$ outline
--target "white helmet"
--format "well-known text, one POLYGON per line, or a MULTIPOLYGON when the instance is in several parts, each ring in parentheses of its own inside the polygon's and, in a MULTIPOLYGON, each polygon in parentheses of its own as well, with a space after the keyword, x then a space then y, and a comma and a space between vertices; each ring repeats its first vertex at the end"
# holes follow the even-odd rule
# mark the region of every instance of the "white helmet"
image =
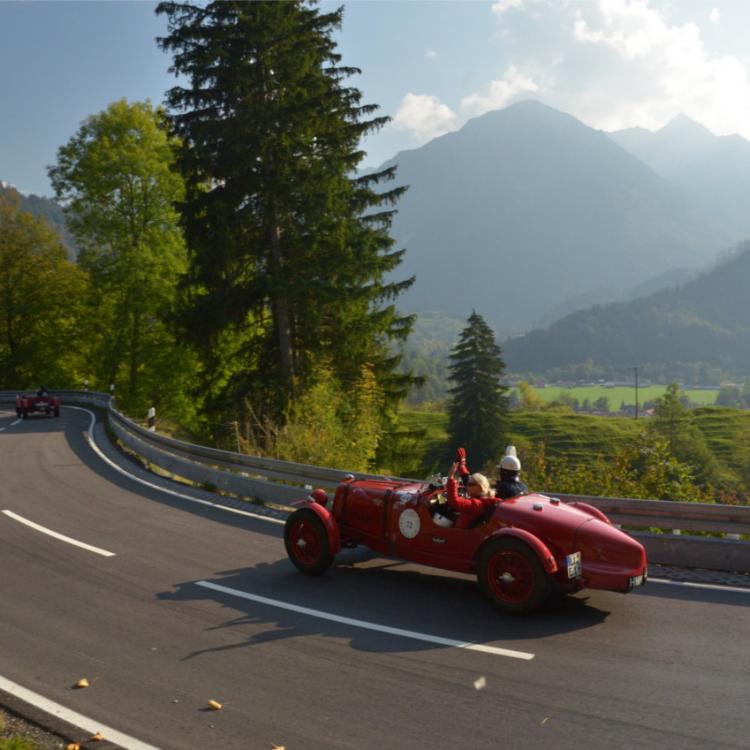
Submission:
POLYGON ((505 454, 497 467, 497 471, 504 470, 516 472, 520 472, 521 468, 520 460, 518 459, 516 449, 514 445, 508 445, 505 450, 505 454))

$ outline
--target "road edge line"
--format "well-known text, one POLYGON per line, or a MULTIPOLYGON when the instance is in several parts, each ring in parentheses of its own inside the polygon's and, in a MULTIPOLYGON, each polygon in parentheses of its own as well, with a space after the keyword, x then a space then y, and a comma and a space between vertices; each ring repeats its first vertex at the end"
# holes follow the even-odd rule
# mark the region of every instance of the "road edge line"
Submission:
POLYGON ((87 439, 90 446, 101 459, 111 467, 128 478, 145 486, 181 499, 222 510, 227 512, 281 525, 285 525, 285 520, 265 516, 255 513, 225 506, 220 503, 212 502, 181 493, 155 484, 147 481, 128 472, 109 458, 97 445, 93 435, 93 430, 96 423, 96 415, 87 408, 67 405, 62 408, 79 410, 87 413, 92 420, 87 432, 87 439))
MULTIPOLYGON (((0 692, 11 696, 16 701, 2 701, 9 710, 25 717, 47 730, 72 741, 76 740, 76 733, 73 729, 88 732, 93 736, 99 731, 109 743, 125 750, 160 750, 159 748, 137 739, 55 702, 0 675, 0 692), (33 716, 19 706, 6 704, 16 702, 32 707, 43 714, 43 717, 33 716), (47 717, 53 721, 46 721, 47 717), (57 722, 63 723, 61 727, 57 722)), ((79 736, 76 741, 82 742, 79 736)))

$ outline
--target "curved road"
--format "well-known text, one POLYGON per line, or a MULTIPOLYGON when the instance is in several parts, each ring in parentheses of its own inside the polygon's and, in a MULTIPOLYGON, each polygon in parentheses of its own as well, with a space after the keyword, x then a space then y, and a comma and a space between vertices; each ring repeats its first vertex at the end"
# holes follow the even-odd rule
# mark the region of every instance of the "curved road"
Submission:
POLYGON ((620 748, 694 750, 750 747, 747 701, 750 678, 750 593, 678 588, 653 583, 628 596, 593 591, 566 598, 536 616, 518 620, 496 614, 480 594, 472 578, 377 558, 357 550, 343 553, 332 570, 319 579, 304 578, 286 561, 281 525, 188 502, 138 484, 110 468, 87 444, 88 414, 64 408, 61 419, 33 418, 19 423, 8 409, 0 413, 0 512, 0 549, 0 675, 150 745, 169 750, 200 748, 306 750, 436 748, 620 748), (274 601, 309 608, 336 616, 490 648, 479 651, 410 638, 278 607, 274 601), (21 522, 19 517, 105 552, 111 556, 53 537, 21 522), (201 581, 272 601, 259 602, 197 584, 201 581), (84 675, 93 685, 84 691, 71 688, 84 675), (210 698, 224 704, 220 712, 205 709, 210 698), (512 658, 501 650, 533 655, 533 659, 512 658))

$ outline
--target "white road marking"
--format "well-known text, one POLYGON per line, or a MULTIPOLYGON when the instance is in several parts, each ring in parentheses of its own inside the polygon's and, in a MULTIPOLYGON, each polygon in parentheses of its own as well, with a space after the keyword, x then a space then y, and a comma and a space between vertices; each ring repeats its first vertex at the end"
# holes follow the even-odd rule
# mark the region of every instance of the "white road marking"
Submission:
MULTIPOLYGON (((9 424, 8 427, 12 427, 16 425, 22 421, 20 418, 9 424)), ((0 428, 0 432, 5 431, 3 430, 8 429, 5 427, 1 427, 3 428, 0 428)))
POLYGON ((691 588, 707 589, 711 590, 736 592, 750 594, 750 587, 737 587, 725 585, 694 582, 676 581, 665 579, 655 578, 649 577, 648 582, 662 584, 679 586, 691 588))
POLYGON ((74 711, 21 686, 0 675, 0 689, 41 710, 81 729, 93 735, 99 732, 108 740, 127 750, 160 750, 154 746, 136 739, 74 711))
POLYGON ((142 479, 126 471, 106 456, 97 445, 93 436, 93 431, 96 419, 95 415, 89 410, 83 407, 65 406, 64 408, 84 411, 92 418, 87 435, 88 442, 97 455, 110 466, 121 474, 140 484, 167 494, 199 504, 209 506, 224 511, 241 515, 276 524, 284 525, 286 520, 273 518, 250 512, 225 506, 214 502, 208 501, 165 488, 142 479))
POLYGON ((3 510, 2 513, 11 518, 23 524, 49 536, 94 553, 107 557, 115 556, 115 553, 90 545, 59 533, 40 525, 21 516, 9 510, 3 510))
POLYGON ((450 639, 403 629, 386 626, 352 618, 344 617, 313 609, 248 593, 219 585, 206 581, 197 581, 196 585, 222 593, 240 598, 318 618, 356 627, 436 644, 524 660, 534 659, 534 654, 450 639))

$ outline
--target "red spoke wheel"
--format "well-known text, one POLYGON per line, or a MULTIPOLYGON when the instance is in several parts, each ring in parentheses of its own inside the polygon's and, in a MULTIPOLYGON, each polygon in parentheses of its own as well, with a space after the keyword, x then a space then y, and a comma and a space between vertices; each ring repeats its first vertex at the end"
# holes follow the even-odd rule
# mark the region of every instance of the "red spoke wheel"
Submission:
POLYGON ((334 558, 331 554, 327 532, 320 518, 311 510, 303 508, 291 514, 286 522, 284 532, 285 547, 288 555, 293 564, 303 573, 317 575, 326 570, 331 564, 334 558))
POLYGON ((551 582, 535 552, 523 542, 517 539, 506 537, 490 540, 482 550, 479 557, 477 570, 478 580, 481 589, 500 610, 514 614, 525 614, 539 607, 550 596, 551 582))

